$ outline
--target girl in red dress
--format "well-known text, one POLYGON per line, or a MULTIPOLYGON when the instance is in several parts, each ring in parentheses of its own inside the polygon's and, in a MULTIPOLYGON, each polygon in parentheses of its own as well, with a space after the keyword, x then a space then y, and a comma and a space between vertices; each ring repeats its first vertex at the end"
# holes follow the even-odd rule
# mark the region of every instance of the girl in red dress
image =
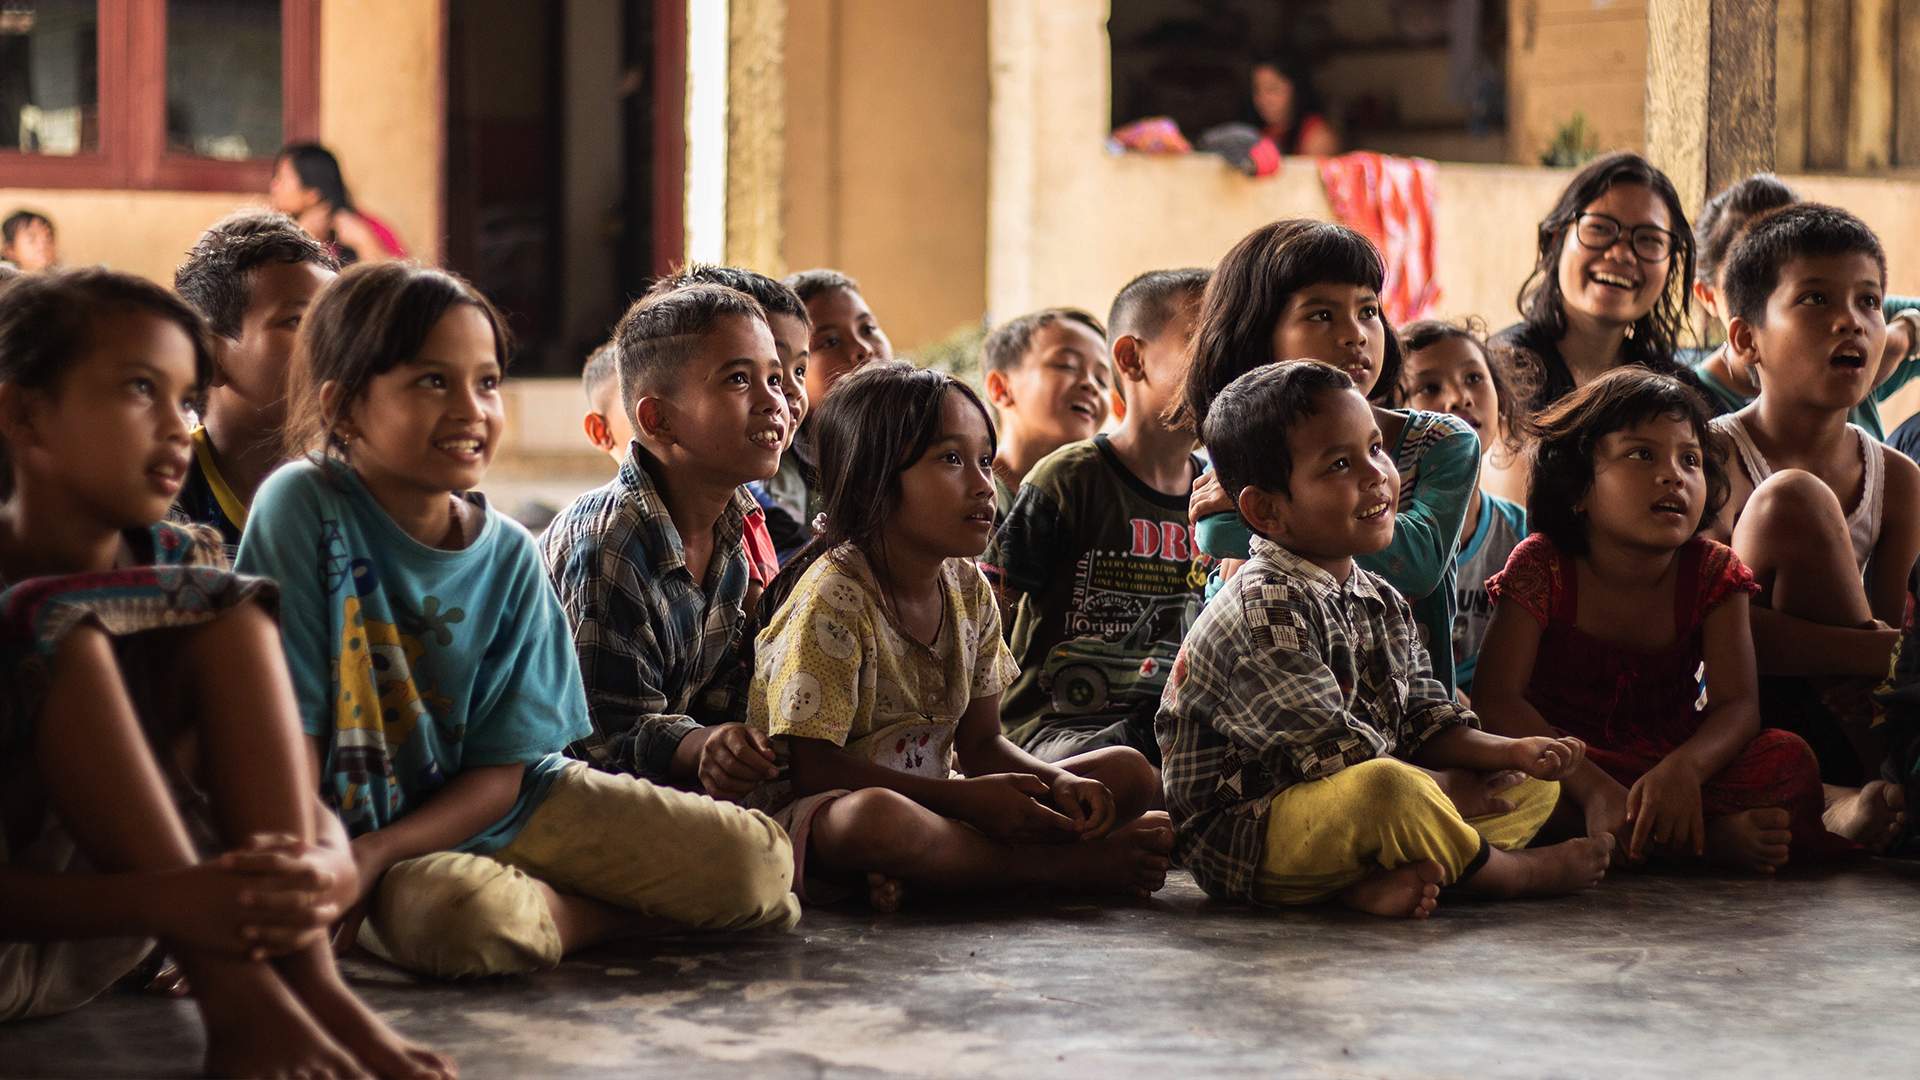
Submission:
POLYGON ((1532 533, 1487 586, 1497 602, 1475 682, 1475 705, 1488 730, 1511 736, 1564 733, 1588 743, 1588 763, 1565 787, 1584 812, 1586 833, 1614 832, 1625 860, 1706 858, 1768 874, 1789 862, 1853 847, 1821 826, 1822 788, 1813 751, 1797 735, 1761 728, 1748 609, 1755 578, 1730 548, 1701 536, 1727 498, 1726 451, 1699 396, 1670 376, 1630 367, 1610 372, 1558 402, 1533 422, 1537 441, 1526 505, 1532 533))

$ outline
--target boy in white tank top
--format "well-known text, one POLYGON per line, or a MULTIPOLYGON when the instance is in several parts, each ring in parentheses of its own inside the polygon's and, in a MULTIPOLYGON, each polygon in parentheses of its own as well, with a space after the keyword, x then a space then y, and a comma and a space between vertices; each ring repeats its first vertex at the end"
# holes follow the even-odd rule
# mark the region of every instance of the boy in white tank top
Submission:
POLYGON ((1905 830, 1903 789, 1879 778, 1886 753, 1867 692, 1885 678, 1899 646, 1909 575, 1920 552, 1920 467, 1848 423, 1848 411, 1869 393, 1886 332, 1881 303, 1885 280, 1885 254, 1870 228, 1845 210, 1802 203, 1757 220, 1737 243, 1724 273, 1731 351, 1759 374, 1761 393, 1750 405, 1714 423, 1729 439, 1738 459, 1720 529, 1764 588, 1751 609, 1766 720, 1805 736, 1817 752, 1828 787, 1827 827, 1879 851, 1905 830))

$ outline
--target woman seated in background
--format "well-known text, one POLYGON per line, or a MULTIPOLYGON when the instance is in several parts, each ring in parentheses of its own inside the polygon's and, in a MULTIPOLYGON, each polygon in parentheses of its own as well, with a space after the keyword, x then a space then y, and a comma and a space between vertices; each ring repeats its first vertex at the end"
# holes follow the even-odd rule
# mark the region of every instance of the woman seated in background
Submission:
POLYGON ((349 194, 337 159, 330 151, 316 143, 292 143, 280 150, 269 186, 269 197, 273 208, 291 216, 314 238, 330 246, 343 266, 356 262, 378 262, 408 257, 401 239, 386 223, 356 206, 349 194))

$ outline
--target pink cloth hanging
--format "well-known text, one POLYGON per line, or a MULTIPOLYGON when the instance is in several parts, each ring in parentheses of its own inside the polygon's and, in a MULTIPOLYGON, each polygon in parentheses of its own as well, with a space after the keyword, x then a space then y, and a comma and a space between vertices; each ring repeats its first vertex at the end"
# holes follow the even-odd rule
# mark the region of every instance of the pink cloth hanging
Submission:
POLYGON ((1355 152, 1320 160, 1319 169, 1329 203, 1337 220, 1368 237, 1381 252, 1386 269, 1381 301, 1390 320, 1397 326, 1427 316, 1442 294, 1436 277, 1434 228, 1435 163, 1425 159, 1396 157, 1372 152, 1355 152))

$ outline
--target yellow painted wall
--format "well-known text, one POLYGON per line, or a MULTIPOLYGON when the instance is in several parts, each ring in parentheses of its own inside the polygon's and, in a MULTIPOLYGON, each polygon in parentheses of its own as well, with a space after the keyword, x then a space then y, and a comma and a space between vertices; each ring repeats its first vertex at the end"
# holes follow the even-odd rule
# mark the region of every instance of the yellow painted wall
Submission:
POLYGON ((829 265, 855 276, 897 348, 904 353, 980 320, 987 253, 988 95, 987 0, 942 0, 938 3, 900 3, 895 0, 790 0, 787 18, 787 175, 782 252, 786 271, 829 265))
MULTIPOLYGON (((437 0, 327 0, 322 6, 320 45, 320 138, 340 156, 355 199, 390 223, 418 257, 438 259, 442 227, 441 163, 443 111, 441 99, 441 8, 437 0)), ((170 284, 175 265, 205 227, 229 211, 264 200, 264 192, 189 193, 152 191, 23 189, 0 186, 0 215, 22 205, 48 214, 56 222, 63 261, 70 265, 102 263, 170 284)))

